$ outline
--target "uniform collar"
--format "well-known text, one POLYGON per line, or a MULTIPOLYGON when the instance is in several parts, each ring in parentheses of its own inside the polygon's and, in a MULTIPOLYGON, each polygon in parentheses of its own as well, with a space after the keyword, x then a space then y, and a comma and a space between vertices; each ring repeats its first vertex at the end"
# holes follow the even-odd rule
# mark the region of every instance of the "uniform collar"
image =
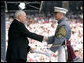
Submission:
POLYGON ((63 21, 65 21, 65 18, 64 18, 60 20, 58 20, 58 24, 59 24, 63 21))

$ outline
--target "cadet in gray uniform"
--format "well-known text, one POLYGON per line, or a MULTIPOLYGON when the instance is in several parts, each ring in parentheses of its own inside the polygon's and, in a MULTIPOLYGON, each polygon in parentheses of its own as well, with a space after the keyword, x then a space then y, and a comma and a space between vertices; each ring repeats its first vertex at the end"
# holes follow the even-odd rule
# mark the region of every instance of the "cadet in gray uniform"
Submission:
POLYGON ((56 52, 58 49, 59 54, 58 52, 58 62, 66 62, 66 59, 64 46, 61 46, 65 44, 65 40, 69 40, 69 39, 71 35, 71 30, 69 25, 67 21, 66 20, 65 15, 68 10, 63 8, 55 7, 54 6, 55 17, 57 21, 58 19, 58 25, 54 36, 51 36, 47 38, 49 39, 45 38, 45 42, 46 40, 48 44, 52 44, 51 48, 50 49, 51 51, 56 52))
MULTIPOLYGON (((58 62, 66 62, 67 61, 66 56, 65 49, 63 45, 65 45, 65 41, 69 40, 69 39, 71 35, 71 30, 69 25, 67 21, 66 22, 65 14, 66 14, 68 10, 63 8, 56 7, 54 8, 55 16, 56 20, 58 20, 58 25, 54 36, 47 37, 45 36, 43 40, 44 42, 45 40, 48 44, 52 44, 51 48, 49 49, 53 52, 56 52, 58 49, 58 62)), ((36 52, 47 55, 48 56, 53 56, 51 55, 47 52, 39 52, 35 50, 32 49, 34 53, 35 52, 38 53, 36 52)))

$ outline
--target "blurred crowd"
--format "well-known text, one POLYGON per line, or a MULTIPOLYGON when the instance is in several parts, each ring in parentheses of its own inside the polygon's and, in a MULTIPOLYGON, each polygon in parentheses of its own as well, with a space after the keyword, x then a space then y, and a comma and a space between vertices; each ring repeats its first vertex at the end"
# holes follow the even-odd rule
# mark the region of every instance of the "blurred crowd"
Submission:
MULTIPOLYGON (((54 16, 47 16, 47 17, 43 15, 40 15, 40 18, 39 15, 28 15, 28 17, 27 24, 25 25, 28 30, 30 30, 30 31, 40 35, 47 36, 51 36, 55 34, 55 31, 58 24, 56 20, 55 21, 54 16)), ((67 20, 69 23, 71 28, 71 32, 72 30, 70 41, 71 39, 71 44, 77 56, 78 56, 83 59, 83 22, 82 24, 83 20, 83 17, 81 20, 79 17, 75 18, 77 16, 73 15, 73 17, 68 16, 67 20)), ((55 53, 49 50, 49 48, 50 48, 52 44, 48 44, 45 42, 41 42, 34 40, 30 38, 28 38, 30 43, 28 44, 32 47, 35 47, 37 51, 43 52, 41 51, 46 52, 47 52, 51 55, 50 56, 46 54, 42 54, 29 52, 27 56, 27 62, 57 62, 58 55, 58 51, 55 53)), ((12 21, 13 21, 13 19, 11 16, 10 18, 6 18, 6 50, 7 48, 8 42, 7 44, 8 40, 8 30, 12 21)))

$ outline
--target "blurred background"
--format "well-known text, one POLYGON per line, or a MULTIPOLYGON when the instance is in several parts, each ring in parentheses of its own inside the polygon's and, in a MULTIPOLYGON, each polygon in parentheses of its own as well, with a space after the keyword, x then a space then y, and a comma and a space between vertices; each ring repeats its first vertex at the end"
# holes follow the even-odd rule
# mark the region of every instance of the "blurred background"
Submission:
MULTIPOLYGON (((65 8, 69 10, 67 14, 66 15, 67 20, 69 23, 71 28, 72 34, 70 40, 71 40, 71 44, 74 50, 76 55, 82 59, 83 59, 83 1, 1 1, 1 61, 4 62, 6 57, 6 52, 8 44, 8 32, 10 25, 14 18, 14 13, 18 10, 24 10, 27 14, 27 20, 28 18, 26 25, 28 26, 26 26, 29 31, 30 29, 30 31, 40 35, 46 36, 50 36, 54 35, 57 25, 58 25, 57 22, 54 17, 54 8, 55 6, 60 7, 61 7, 65 8)), ((57 60, 58 54, 56 53, 51 52, 49 49, 52 44, 48 45, 46 42, 42 42, 42 43, 35 40, 29 38, 30 43, 29 43, 32 47, 34 46, 38 51, 42 51, 46 52, 47 51, 53 56, 49 57, 48 56, 41 54, 37 53, 33 53, 29 52, 27 58, 27 62, 57 62, 57 60)))

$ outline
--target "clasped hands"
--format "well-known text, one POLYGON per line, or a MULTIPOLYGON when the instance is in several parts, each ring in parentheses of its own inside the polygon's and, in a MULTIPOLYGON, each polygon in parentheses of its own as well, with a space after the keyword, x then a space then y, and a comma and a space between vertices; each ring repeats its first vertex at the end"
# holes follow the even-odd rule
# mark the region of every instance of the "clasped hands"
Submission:
POLYGON ((44 37, 43 41, 47 42, 48 38, 49 37, 45 36, 44 37))

